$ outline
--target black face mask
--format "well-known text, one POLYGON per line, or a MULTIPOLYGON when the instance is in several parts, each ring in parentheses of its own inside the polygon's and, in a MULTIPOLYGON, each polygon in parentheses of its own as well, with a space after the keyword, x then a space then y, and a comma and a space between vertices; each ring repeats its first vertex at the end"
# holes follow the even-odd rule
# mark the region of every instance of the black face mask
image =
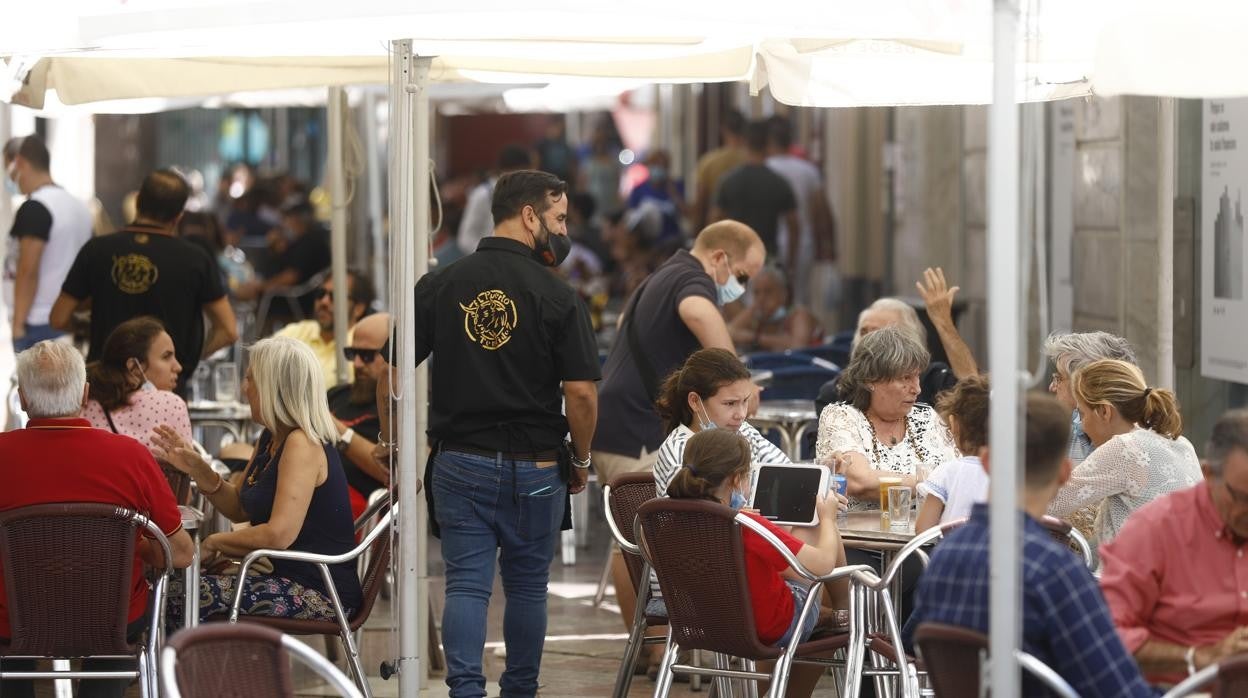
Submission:
POLYGON ((568 236, 556 234, 549 230, 543 221, 539 219, 540 228, 546 235, 545 241, 535 240, 535 245, 532 255, 539 263, 549 267, 556 267, 562 264, 571 251, 572 243, 568 236))

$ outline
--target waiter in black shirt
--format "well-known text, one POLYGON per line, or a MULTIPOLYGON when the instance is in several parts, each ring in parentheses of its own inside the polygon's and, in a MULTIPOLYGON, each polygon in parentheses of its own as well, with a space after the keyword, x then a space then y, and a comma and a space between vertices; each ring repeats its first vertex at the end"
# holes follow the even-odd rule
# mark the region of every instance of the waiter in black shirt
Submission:
MULTIPOLYGON (((502 696, 535 696, 547 622, 546 603, 549 571, 566 508, 567 493, 584 489, 597 413, 596 382, 601 375, 589 313, 574 291, 548 269, 559 265, 572 247, 566 233, 567 203, 566 183, 545 172, 522 170, 500 176, 492 196, 493 236, 482 240, 473 254, 424 276, 416 285, 414 341, 417 362, 435 355, 429 432, 432 458, 426 478, 434 522, 440 530, 447 588, 442 628, 450 697, 486 696, 482 662, 488 606, 497 558, 507 602, 504 626, 508 665, 500 680, 502 696)), ((388 381, 378 387, 380 413, 387 415, 388 381)))

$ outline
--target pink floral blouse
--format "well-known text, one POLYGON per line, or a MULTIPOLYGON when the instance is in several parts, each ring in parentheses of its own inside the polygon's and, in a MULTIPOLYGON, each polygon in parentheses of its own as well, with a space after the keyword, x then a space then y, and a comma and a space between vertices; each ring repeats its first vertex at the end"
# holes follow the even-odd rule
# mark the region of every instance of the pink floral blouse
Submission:
POLYGON ((131 394, 129 405, 113 410, 110 416, 115 429, 111 428, 102 406, 93 399, 88 402, 82 416, 91 422, 93 427, 112 431, 135 438, 151 451, 152 447, 152 429, 161 424, 167 424, 189 441, 192 437, 190 418, 186 403, 174 392, 159 390, 138 390, 131 394))

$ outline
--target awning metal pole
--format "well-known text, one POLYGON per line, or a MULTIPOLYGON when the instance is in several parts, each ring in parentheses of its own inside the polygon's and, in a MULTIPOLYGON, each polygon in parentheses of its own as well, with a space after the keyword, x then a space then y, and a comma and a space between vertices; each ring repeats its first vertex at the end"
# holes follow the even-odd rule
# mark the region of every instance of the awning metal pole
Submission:
POLYGON ((990 607, 989 648, 991 657, 990 684, 996 698, 1017 697, 1019 690, 1019 668, 1012 658, 1020 640, 1020 571, 1019 470, 1022 466, 1020 442, 1020 341, 1021 295, 1019 287, 1019 114, 1015 94, 1016 67, 1015 57, 1019 11, 1015 0, 994 0, 994 51, 993 100, 989 115, 988 184, 988 261, 989 369, 994 382, 990 407, 990 441, 992 464, 990 491, 990 607))
POLYGON ((422 91, 428 76, 429 59, 413 59, 411 40, 392 41, 393 65, 390 99, 390 207, 393 278, 390 301, 397 340, 397 356, 394 362, 399 378, 394 404, 398 424, 391 427, 398 444, 397 480, 400 500, 397 562, 399 621, 399 695, 403 698, 417 698, 425 681, 421 644, 427 600, 423 590, 424 524, 425 508, 417 484, 421 479, 420 465, 426 453, 425 421, 426 406, 425 371, 415 369, 415 353, 411 338, 414 319, 413 290, 417 279, 427 267, 429 194, 428 183, 428 139, 427 100, 422 91))
POLYGON ((1158 258, 1157 322, 1158 326, 1156 386, 1171 390, 1175 388, 1174 332, 1173 306, 1174 298, 1174 213, 1173 206, 1175 194, 1175 99, 1162 97, 1159 101, 1159 113, 1158 126, 1159 135, 1158 258))
POLYGON ((337 86, 328 88, 327 102, 328 120, 328 178, 331 206, 331 271, 334 291, 333 304, 334 338, 337 347, 335 369, 337 384, 348 383, 348 367, 342 349, 347 346, 348 284, 346 277, 347 261, 347 218, 346 185, 344 167, 344 138, 346 125, 344 88, 337 86))

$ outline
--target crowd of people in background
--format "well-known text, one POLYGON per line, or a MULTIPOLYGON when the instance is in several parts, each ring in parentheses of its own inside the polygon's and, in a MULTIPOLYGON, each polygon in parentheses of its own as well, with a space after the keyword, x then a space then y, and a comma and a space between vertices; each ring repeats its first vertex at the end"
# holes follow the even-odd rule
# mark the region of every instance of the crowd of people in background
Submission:
MULTIPOLYGON (((988 376, 983 374, 954 317, 957 288, 935 267, 915 281, 922 312, 903 298, 877 298, 850 328, 821 326, 811 283, 814 263, 837 259, 836 223, 816 166, 801 155, 788 119, 749 121, 730 111, 720 121, 719 145, 700 158, 688 189, 663 148, 649 149, 627 170, 612 122, 597 123, 584 145, 569 143, 563 119, 552 119, 538 142, 503 147, 493 168, 449 200, 431 249, 435 265, 415 288, 417 362, 432 357, 428 495, 448 572, 444 634, 451 696, 484 696, 481 654, 497 549, 507 602, 505 694, 533 695, 538 685, 549 567, 570 494, 584 489, 591 466, 604 483, 636 471, 654 473, 657 497, 710 500, 741 508, 753 465, 792 460, 748 421, 765 394, 741 355, 821 348, 838 357, 829 378, 810 390, 818 421, 812 459, 844 476, 848 495, 820 502, 821 525, 795 533, 764 523, 809 568, 820 573, 847 563, 882 567, 880 556, 842 546, 835 511, 878 511, 882 484, 910 487, 924 498, 916 529, 962 524, 933 554, 930 569, 903 568, 900 608, 911 624, 933 619, 987 631, 988 376)), ((174 564, 187 565, 185 546, 157 461, 187 476, 220 513, 247 526, 206 537, 200 615, 206 619, 225 613, 238 583, 217 564, 262 548, 340 555, 355 545, 352 524, 372 494, 390 486, 389 343, 396 330, 371 277, 353 268, 340 289, 330 277, 330 235, 314 189, 288 175, 260 177, 244 166, 227 170, 205 210, 187 210, 195 192, 182 173, 161 168, 140 182, 124 227, 94 236, 89 211, 54 183, 47 149, 36 135, 3 146, 6 184, 25 198, 14 220, 3 271, 27 428, 0 435, 0 460, 27 453, 55 454, 29 483, 0 469, 0 508, 53 500, 58 477, 93 495, 101 488, 74 455, 112 453, 121 470, 120 503, 146 510, 175 543, 174 564), (243 363, 242 392, 260 438, 208 450, 195 443, 187 403, 198 368, 216 357, 243 363), (334 293, 348 297, 347 327, 335 328, 334 293), (58 340, 77 333, 85 352, 58 340)), ((1149 695, 1149 681, 1167 681, 1248 647, 1234 574, 1248 529, 1248 415, 1230 412, 1217 425, 1202 463, 1172 391, 1150 386, 1128 342, 1107 332, 1057 333, 1046 340, 1054 396, 1028 395, 1025 424, 1024 645, 1088 695, 1149 695), (1099 582, 1037 523, 1047 514, 1069 521, 1087 537, 1104 574, 1099 582)), ((808 637, 815 628, 796 615, 807 597, 752 534, 743 536, 760 642, 774 645, 808 637)), ((243 612, 325 620, 334 613, 325 579, 309 564, 279 561, 245 583, 243 612)), ((359 608, 362 587, 353 564, 334 565, 331 579, 346 609, 359 608)), ((831 587, 820 624, 845 624, 846 588, 831 587)), ((627 624, 633 582, 617 556, 613 576, 627 624)), ((818 675, 800 677, 796 694, 808 693, 818 675)), ((0 593, 0 636, 8 623, 0 593)))

